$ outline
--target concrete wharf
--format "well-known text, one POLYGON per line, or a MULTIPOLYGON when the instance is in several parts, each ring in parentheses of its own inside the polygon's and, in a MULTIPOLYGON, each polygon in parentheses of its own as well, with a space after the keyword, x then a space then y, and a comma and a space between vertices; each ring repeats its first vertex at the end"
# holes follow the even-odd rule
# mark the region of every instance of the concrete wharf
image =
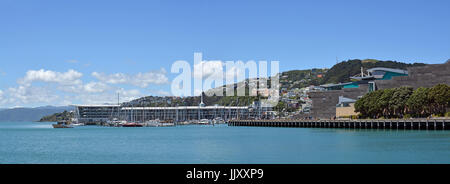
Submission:
POLYGON ((303 128, 346 128, 369 129, 400 129, 423 130, 450 130, 450 119, 446 118, 447 119, 397 119, 357 120, 309 120, 287 119, 265 120, 232 120, 228 122, 228 126, 242 126, 265 127, 280 127, 303 128))

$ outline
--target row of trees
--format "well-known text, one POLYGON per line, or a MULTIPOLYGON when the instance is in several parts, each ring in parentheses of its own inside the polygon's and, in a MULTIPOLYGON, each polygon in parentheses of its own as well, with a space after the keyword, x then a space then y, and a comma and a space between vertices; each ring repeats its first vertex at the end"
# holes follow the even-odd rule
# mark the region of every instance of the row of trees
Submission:
POLYGON ((410 87, 404 87, 380 90, 374 91, 367 94, 355 102, 355 112, 359 112, 362 118, 393 118, 416 117, 427 117, 431 115, 436 115, 443 116, 450 106, 450 86, 442 83, 431 88, 424 88, 424 87, 414 90, 410 87))

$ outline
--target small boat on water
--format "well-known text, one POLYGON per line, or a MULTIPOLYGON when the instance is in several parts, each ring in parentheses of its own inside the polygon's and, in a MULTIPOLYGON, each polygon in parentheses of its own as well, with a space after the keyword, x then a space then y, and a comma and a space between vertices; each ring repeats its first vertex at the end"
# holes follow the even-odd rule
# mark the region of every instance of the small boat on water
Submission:
POLYGON ((167 121, 163 121, 159 122, 162 124, 160 126, 164 127, 168 127, 175 126, 175 122, 171 120, 165 120, 167 121))
POLYGON ((143 125, 138 123, 130 122, 123 124, 122 127, 143 127, 143 125))
POLYGON ((197 124, 204 125, 208 125, 212 123, 212 121, 207 119, 201 119, 201 120, 197 122, 197 124))
POLYGON ((122 126, 128 122, 124 120, 120 120, 116 118, 115 118, 111 120, 109 120, 105 123, 107 124, 105 125, 113 127, 118 127, 122 126))
POLYGON ((80 123, 75 123, 71 124, 71 126, 84 126, 86 124, 80 123))
POLYGON ((224 124, 225 122, 222 118, 218 117, 219 118, 215 118, 212 122, 213 122, 213 126, 215 124, 224 124))
POLYGON ((170 120, 163 120, 155 119, 157 120, 153 120, 147 121, 143 124, 148 127, 164 127, 175 126, 175 125, 174 121, 170 120))
POLYGON ((69 124, 71 123, 65 122, 61 121, 63 122, 57 122, 57 124, 52 124, 53 128, 72 128, 74 127, 69 124))
POLYGON ((151 120, 147 121, 144 123, 146 127, 159 127, 161 124, 159 119, 155 120, 151 120))

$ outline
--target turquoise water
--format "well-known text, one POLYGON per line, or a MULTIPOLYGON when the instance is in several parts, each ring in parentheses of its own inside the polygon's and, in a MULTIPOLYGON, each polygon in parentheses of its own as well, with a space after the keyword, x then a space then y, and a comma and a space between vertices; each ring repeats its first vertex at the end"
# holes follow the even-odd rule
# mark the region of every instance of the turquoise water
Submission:
POLYGON ((183 163, 250 163, 355 163, 450 163, 450 131, 380 130, 326 129, 316 128, 269 128, 257 127, 199 126, 158 127, 138 128, 122 128, 87 126, 70 129, 53 129, 50 123, 13 122, 0 123, 0 163, 183 163))

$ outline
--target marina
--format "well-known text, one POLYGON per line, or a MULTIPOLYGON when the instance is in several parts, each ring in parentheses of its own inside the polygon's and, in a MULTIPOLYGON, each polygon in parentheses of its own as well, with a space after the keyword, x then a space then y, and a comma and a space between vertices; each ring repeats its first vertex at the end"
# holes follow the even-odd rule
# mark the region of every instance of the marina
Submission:
POLYGON ((266 118, 272 118, 273 114, 270 107, 258 108, 253 108, 245 106, 240 107, 236 106, 224 107, 226 106, 191 106, 169 107, 123 107, 119 105, 75 105, 75 118, 79 123, 92 124, 106 123, 115 118, 119 120, 123 120, 142 123, 148 121, 156 120, 181 122, 206 119, 213 120, 219 118, 225 121, 233 119, 237 119, 266 118))

